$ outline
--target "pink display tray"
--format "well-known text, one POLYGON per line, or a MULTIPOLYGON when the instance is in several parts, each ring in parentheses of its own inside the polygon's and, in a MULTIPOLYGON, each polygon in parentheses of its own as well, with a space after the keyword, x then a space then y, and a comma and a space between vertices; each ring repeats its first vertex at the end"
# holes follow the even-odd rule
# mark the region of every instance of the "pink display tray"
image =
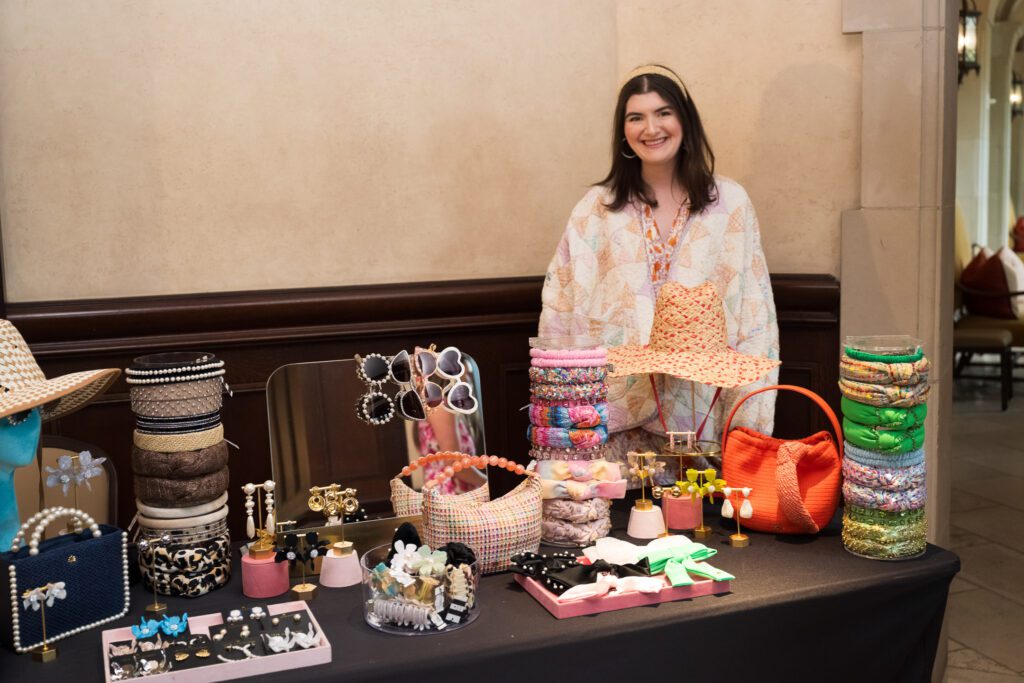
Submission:
POLYGON ((661 603, 715 594, 730 593, 730 581, 719 582, 708 580, 696 581, 690 586, 673 587, 669 584, 668 579, 664 577, 665 587, 658 593, 645 594, 637 592, 607 595, 599 598, 589 599, 564 600, 547 590, 535 579, 514 573, 514 579, 556 618, 562 619, 661 603))
MULTIPOLYGON (((308 649, 274 654, 236 662, 225 662, 149 676, 149 680, 170 681, 186 683, 208 683, 328 663, 332 660, 331 646, 305 601, 293 601, 268 605, 266 610, 272 615, 301 610, 306 610, 309 619, 319 636, 319 645, 308 649)), ((102 631, 102 639, 105 682, 110 683, 110 643, 132 639, 130 627, 102 631)), ((223 625, 221 613, 193 616, 189 614, 188 623, 192 635, 208 635, 211 627, 223 625)))

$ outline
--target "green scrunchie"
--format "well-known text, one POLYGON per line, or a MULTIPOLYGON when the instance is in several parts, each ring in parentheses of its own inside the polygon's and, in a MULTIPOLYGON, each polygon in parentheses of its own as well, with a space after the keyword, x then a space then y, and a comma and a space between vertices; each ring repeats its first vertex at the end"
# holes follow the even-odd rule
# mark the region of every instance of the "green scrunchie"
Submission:
POLYGON ((844 417, 843 424, 843 430, 846 440, 859 447, 879 452, 894 454, 905 453, 922 448, 925 436, 925 431, 922 424, 905 430, 885 430, 851 421, 844 417))
POLYGON ((844 352, 851 358, 864 361, 887 363, 910 363, 918 361, 924 356, 923 349, 919 348, 914 354, 904 355, 892 355, 874 354, 849 347, 845 347, 844 352))
POLYGON ((882 407, 874 406, 858 402, 843 395, 841 402, 841 410, 845 418, 862 425, 872 426, 884 429, 907 429, 923 424, 927 415, 927 404, 921 404, 908 408, 882 407))

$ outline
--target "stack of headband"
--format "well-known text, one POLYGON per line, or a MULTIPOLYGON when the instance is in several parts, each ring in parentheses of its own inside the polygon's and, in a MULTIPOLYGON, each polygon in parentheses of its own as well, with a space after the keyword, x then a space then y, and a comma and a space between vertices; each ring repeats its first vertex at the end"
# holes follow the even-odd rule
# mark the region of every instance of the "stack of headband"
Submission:
POLYGON ((845 502, 842 537, 844 547, 856 554, 875 559, 902 559, 922 554, 926 546, 924 425, 927 409, 929 362, 920 349, 907 355, 886 355, 846 347, 840 362, 840 384, 845 446, 843 495, 845 502))
POLYGON ((146 552, 140 552, 139 562, 145 581, 162 594, 195 597, 224 584, 230 575, 230 537, 227 529, 228 447, 220 417, 225 383, 225 363, 209 353, 175 352, 137 358, 126 371, 132 409, 136 416, 131 459, 141 533, 151 543, 146 552))
POLYGON ((588 545, 609 533, 611 525, 608 499, 624 497, 626 483, 618 466, 603 459, 604 446, 608 440, 607 369, 607 352, 602 348, 563 350, 533 348, 530 352, 531 403, 529 407, 530 426, 526 435, 532 444, 531 457, 537 461, 543 489, 542 541, 561 545, 588 545))

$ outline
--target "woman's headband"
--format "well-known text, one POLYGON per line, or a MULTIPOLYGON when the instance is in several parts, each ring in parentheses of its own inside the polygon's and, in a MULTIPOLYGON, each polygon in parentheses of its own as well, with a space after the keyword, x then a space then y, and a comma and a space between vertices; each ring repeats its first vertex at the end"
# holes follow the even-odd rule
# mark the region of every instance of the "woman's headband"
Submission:
POLYGON ((652 64, 638 67, 630 72, 621 83, 620 90, 630 81, 639 76, 646 75, 658 75, 667 78, 675 83, 680 89, 685 97, 687 94, 687 90, 678 76, 671 70, 661 66, 652 64))

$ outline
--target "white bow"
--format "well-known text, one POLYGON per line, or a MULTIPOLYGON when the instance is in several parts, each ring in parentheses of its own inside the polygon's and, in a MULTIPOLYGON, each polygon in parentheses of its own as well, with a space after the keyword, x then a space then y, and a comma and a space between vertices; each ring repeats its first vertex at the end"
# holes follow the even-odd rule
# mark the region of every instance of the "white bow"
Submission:
POLYGON ((613 591, 618 594, 634 592, 647 593, 658 593, 665 585, 664 579, 660 577, 632 576, 621 578, 609 573, 600 573, 594 583, 583 584, 573 587, 561 594, 558 600, 594 599, 604 596, 613 591))

